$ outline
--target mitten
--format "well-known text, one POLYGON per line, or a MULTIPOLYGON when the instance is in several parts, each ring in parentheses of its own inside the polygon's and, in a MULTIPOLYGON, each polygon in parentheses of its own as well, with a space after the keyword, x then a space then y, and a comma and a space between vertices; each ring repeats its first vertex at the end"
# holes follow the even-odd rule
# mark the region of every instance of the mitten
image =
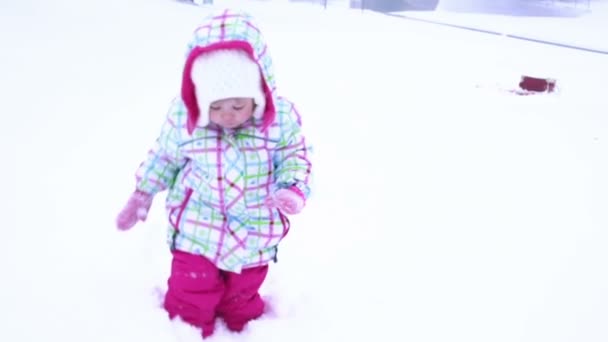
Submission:
POLYGON ((302 194, 294 190, 288 189, 279 189, 272 195, 268 197, 265 201, 266 206, 273 208, 277 208, 281 211, 285 213, 290 215, 297 214, 302 210, 305 204, 305 200, 302 194))
POLYGON ((145 221, 153 199, 152 195, 139 191, 135 191, 130 197, 122 210, 117 217, 116 221, 118 229, 123 230, 128 230, 136 224, 138 220, 145 221))

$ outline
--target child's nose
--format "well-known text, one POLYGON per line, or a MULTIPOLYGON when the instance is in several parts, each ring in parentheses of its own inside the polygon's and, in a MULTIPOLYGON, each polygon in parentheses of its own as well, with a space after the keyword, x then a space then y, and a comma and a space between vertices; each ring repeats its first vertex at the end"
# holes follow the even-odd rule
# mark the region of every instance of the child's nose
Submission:
POLYGON ((225 119, 230 119, 234 117, 234 112, 232 111, 223 111, 222 113, 222 117, 225 119))

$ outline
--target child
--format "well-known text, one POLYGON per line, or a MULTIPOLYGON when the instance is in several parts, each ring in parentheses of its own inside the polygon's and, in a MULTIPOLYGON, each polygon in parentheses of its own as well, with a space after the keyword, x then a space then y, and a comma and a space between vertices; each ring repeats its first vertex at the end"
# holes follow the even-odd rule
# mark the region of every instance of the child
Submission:
POLYGON ((173 101, 158 139, 137 171, 135 189, 117 218, 118 229, 126 230, 145 220, 154 195, 168 188, 166 206, 169 224, 168 240, 172 253, 172 263, 164 307, 171 319, 178 317, 202 330, 203 338, 213 334, 215 318, 220 316, 231 331, 241 331, 248 321, 258 318, 264 311, 264 304, 258 291, 265 279, 270 261, 276 261, 277 246, 289 230, 289 221, 285 215, 297 214, 302 210, 310 193, 309 182, 311 164, 307 155, 308 149, 301 131, 300 117, 292 103, 277 95, 272 61, 261 33, 247 13, 225 10, 220 14, 212 15, 197 29, 189 45, 183 73, 181 96, 173 101))

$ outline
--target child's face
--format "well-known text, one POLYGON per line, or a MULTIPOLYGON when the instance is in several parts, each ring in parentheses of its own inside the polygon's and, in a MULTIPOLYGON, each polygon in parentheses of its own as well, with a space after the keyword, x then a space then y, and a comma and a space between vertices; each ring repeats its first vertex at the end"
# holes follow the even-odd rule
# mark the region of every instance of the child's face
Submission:
POLYGON ((209 117, 210 121, 225 128, 236 128, 244 123, 252 117, 254 109, 254 101, 250 98, 229 98, 216 101, 211 104, 209 110, 209 117))

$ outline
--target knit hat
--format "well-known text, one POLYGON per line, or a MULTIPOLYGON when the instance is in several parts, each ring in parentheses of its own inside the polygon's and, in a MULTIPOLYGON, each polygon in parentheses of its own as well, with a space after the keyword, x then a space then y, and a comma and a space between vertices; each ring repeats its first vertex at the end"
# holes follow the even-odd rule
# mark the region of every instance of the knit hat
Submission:
POLYGON ((262 86, 262 76, 258 65, 250 58, 246 52, 236 49, 222 49, 204 53, 194 59, 190 75, 195 88, 194 92, 200 113, 198 120, 195 124, 199 126, 206 126, 209 122, 209 106, 215 101, 228 98, 253 98, 255 105, 253 117, 260 120, 264 114, 266 102, 262 86))

